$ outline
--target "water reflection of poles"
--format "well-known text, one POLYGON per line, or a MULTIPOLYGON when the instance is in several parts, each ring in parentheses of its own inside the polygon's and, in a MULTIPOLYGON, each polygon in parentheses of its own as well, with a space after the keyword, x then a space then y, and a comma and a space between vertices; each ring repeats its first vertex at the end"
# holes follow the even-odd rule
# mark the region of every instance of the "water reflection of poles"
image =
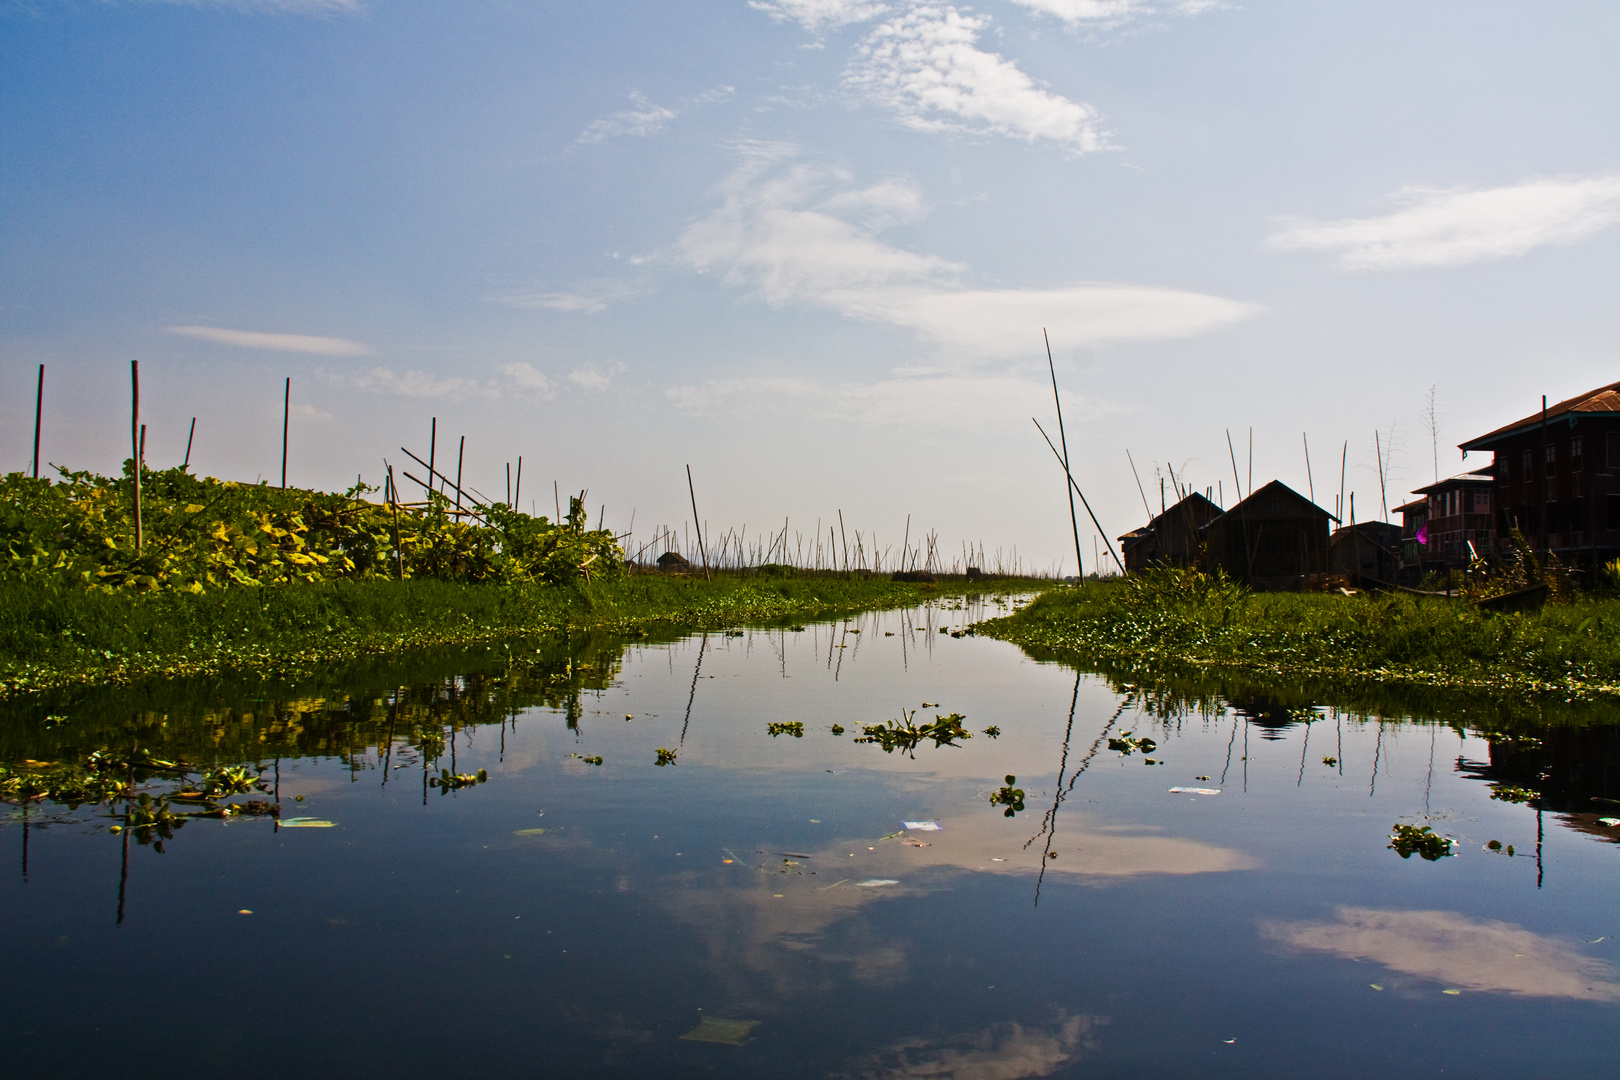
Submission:
POLYGON ((1536 814, 1537 830, 1536 851, 1537 873, 1537 889, 1542 888, 1544 877, 1543 852, 1543 813, 1538 799, 1536 814))
POLYGON ((1247 791, 1247 765, 1249 758, 1248 752, 1249 736, 1249 725, 1247 717, 1243 717, 1243 730, 1244 736, 1242 762, 1242 789, 1245 794, 1247 791))
POLYGON ((1381 748, 1384 731, 1384 722, 1381 717, 1378 721, 1378 733, 1375 745, 1375 755, 1369 791, 1369 798, 1374 797, 1376 786, 1376 780, 1381 758, 1381 748))
POLYGON ((1303 777, 1308 749, 1308 744, 1311 725, 1312 721, 1308 720, 1304 722, 1305 726, 1305 730, 1298 778, 1296 782, 1296 787, 1302 786, 1303 777))
POLYGON ((122 837, 122 847, 120 881, 118 894, 116 924, 121 925, 124 920, 129 858, 129 839, 130 833, 128 803, 126 799, 122 837))
POLYGON ((1339 776, 1343 776, 1342 723, 1342 715, 1336 705, 1333 709, 1336 724, 1337 752, 1336 760, 1339 776))
POLYGON ((1428 767, 1425 785, 1424 808, 1424 814, 1426 821, 1430 811, 1430 795, 1432 783, 1436 737, 1435 725, 1431 724, 1431 744, 1428 767))
POLYGON ((1235 710, 1233 714, 1234 722, 1227 750, 1225 763, 1221 776, 1220 783, 1224 786, 1230 765, 1230 761, 1237 734, 1238 726, 1242 718, 1235 710))
POLYGON ((384 775, 381 786, 386 786, 391 772, 391 752, 398 706, 398 693, 397 688, 390 704, 388 733, 383 766, 384 770, 384 775))
POLYGON ((695 700, 695 689, 700 676, 702 660, 703 660, 708 636, 705 632, 700 641, 700 651, 696 662, 687 705, 678 747, 684 746, 684 740, 690 720, 691 711, 695 700))
POLYGON ((29 842, 29 829, 28 812, 30 799, 25 792, 22 803, 22 880, 26 885, 28 878, 29 842))
POLYGON ((1060 768, 1053 806, 1044 817, 1041 830, 1024 845, 1025 849, 1041 834, 1048 836, 1043 851, 1034 902, 1038 907, 1039 895, 1044 878, 1044 871, 1048 861, 1056 856, 1052 851, 1057 813, 1063 801, 1094 758, 1107 735, 1123 713, 1135 700, 1134 692, 1126 695, 1082 760, 1065 788, 1063 778, 1082 674, 1078 670, 1060 760, 1060 768))

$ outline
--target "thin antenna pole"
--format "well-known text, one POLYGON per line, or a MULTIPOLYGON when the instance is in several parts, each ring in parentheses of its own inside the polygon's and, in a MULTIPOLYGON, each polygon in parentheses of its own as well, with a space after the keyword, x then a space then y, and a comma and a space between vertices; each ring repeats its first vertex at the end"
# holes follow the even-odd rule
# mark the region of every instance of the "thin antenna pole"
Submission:
POLYGON ((1381 445, 1381 435, 1375 428, 1375 449, 1377 454, 1379 471, 1382 515, 1381 520, 1388 520, 1387 498, 1385 491, 1385 481, 1384 460, 1381 445))
POLYGON ((461 491, 462 469, 464 459, 465 437, 463 434, 460 438, 456 479, 456 510, 459 517, 461 511, 462 489, 461 491))
POLYGON ((511 462, 506 462, 506 502, 510 510, 513 506, 512 497, 511 470, 511 462))
POLYGON ((1234 482, 1236 490, 1235 495, 1238 502, 1243 501, 1243 491, 1241 481, 1235 461, 1235 452, 1231 438, 1229 429, 1226 429, 1226 436, 1229 447, 1229 454, 1234 474, 1234 482))
POLYGON ((38 368, 38 381, 36 397, 36 418, 33 447, 32 472, 33 479, 37 479, 39 475, 39 466, 43 391, 45 366, 42 362, 38 368))
POLYGON ((1341 453, 1341 485, 1337 507, 1338 517, 1343 521, 1344 508, 1348 441, 1346 438, 1341 453))
POLYGON ((515 510, 517 504, 520 500, 521 480, 521 472, 522 458, 520 454, 517 460, 517 468, 516 477, 513 489, 513 499, 512 506, 515 510))
POLYGON ((1145 495, 1145 491, 1142 486, 1138 472, 1134 464, 1134 460, 1131 456, 1127 447, 1127 455, 1144 508, 1150 522, 1153 517, 1150 506, 1147 501, 1145 495))
POLYGON ((141 500, 142 486, 140 448, 140 430, 139 407, 140 403, 139 382, 139 361, 131 361, 132 383, 132 453, 134 488, 134 510, 135 516, 136 550, 139 556, 143 545, 142 509, 141 500))
POLYGON ((1043 339, 1048 355, 1049 367, 1054 393, 1054 399, 1060 431, 1060 442, 1062 446, 1061 459, 1068 482, 1065 488, 1071 514, 1071 521, 1077 562, 1076 575, 1077 582, 1083 585, 1084 581, 1081 547, 1078 535, 1078 527, 1073 495, 1068 486, 1073 484, 1066 442, 1066 436, 1061 411, 1061 404, 1055 372, 1055 364, 1052 357, 1048 333, 1043 326, 1043 339))
POLYGON ((1307 470, 1311 501, 1315 504, 1314 491, 1314 481, 1311 468, 1308 445, 1308 437, 1307 433, 1302 432, 1302 440, 1304 447, 1304 451, 1307 470))
POLYGON ((290 376, 285 379, 284 390, 284 410, 283 443, 281 470, 281 489, 286 489, 289 426, 290 416, 290 376))
POLYGON ((189 459, 193 443, 196 421, 196 417, 192 417, 188 433, 188 437, 186 453, 182 468, 184 471, 189 469, 189 459))
POLYGON ((693 483, 690 467, 687 463, 686 468, 689 484, 689 491, 694 515, 693 519, 694 527, 697 531, 700 550, 706 581, 711 579, 706 553, 706 549, 695 500, 695 487, 693 483))

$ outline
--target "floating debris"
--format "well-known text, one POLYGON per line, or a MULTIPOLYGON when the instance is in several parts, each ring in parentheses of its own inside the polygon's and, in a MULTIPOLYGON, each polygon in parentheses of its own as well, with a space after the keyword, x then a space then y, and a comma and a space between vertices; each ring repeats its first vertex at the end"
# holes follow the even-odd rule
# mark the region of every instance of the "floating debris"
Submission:
POLYGON ((788 722, 768 722, 767 727, 767 733, 773 737, 785 734, 797 738, 802 738, 804 734, 804 724, 799 721, 790 721, 788 722))
POLYGON ((983 734, 992 739, 998 738, 1001 733, 1001 729, 997 726, 993 725, 983 730, 983 734))
POLYGON ((696 1027, 678 1037, 682 1040, 726 1045, 741 1046, 746 1042, 751 1031, 762 1022, 759 1021, 704 1016, 696 1027))
POLYGON ((902 722, 888 721, 884 724, 862 724, 863 734, 853 741, 860 743, 880 744, 887 754, 901 748, 911 754, 923 739, 932 739, 937 747, 956 744, 954 740, 972 738, 971 734, 961 725, 966 716, 956 713, 936 717, 933 723, 917 726, 914 722, 915 711, 902 710, 902 722))
POLYGON ((1174 794, 1181 794, 1204 795, 1210 796, 1220 794, 1222 789, 1217 789, 1198 787, 1179 787, 1169 787, 1168 792, 1174 794))
POLYGON ((336 827, 336 823, 329 820, 312 817, 294 817, 280 820, 280 828, 331 828, 336 827))
POLYGON ((1395 824, 1389 839, 1391 843, 1386 847, 1397 852, 1403 859, 1408 859, 1414 852, 1427 861, 1436 861, 1452 853, 1453 842, 1450 838, 1434 833, 1429 826, 1418 827, 1409 825, 1395 824))
POLYGON ((895 885, 899 884, 899 881, 895 879, 888 879, 874 878, 857 883, 857 887, 864 887, 871 888, 895 885))
POLYGON ((594 756, 587 756, 574 753, 568 756, 583 761, 586 765, 598 766, 602 765, 604 760, 602 756, 598 755, 594 756))
POLYGON ((902 824, 905 830, 930 832, 931 831, 942 831, 942 826, 938 821, 928 820, 922 821, 903 821, 902 824))
POLYGON ((1606 827, 1611 827, 1620 826, 1620 818, 1608 817, 1599 817, 1597 822, 1606 827))
POLYGON ((677 763, 676 762, 677 751, 661 747, 656 750, 656 759, 655 764, 661 767, 677 763))
POLYGON ((1013 786, 1016 782, 1016 776, 1009 774, 1005 776, 1005 785, 990 795, 989 800, 992 804, 1005 806, 1004 816, 1013 817, 1016 813, 1025 810, 1025 792, 1021 789, 1013 786))
POLYGON ((531 828, 515 830, 513 835, 520 836, 534 836, 543 835, 547 830, 541 826, 540 828, 531 828))

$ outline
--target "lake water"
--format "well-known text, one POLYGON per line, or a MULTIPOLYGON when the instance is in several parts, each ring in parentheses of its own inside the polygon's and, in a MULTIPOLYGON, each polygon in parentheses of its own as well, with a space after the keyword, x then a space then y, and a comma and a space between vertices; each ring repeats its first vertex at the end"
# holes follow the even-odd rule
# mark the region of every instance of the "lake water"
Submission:
MULTIPOLYGON (((1496 730, 1254 700, 1191 711, 959 631, 1007 602, 988 598, 815 624, 626 643, 594 638, 388 659, 281 684, 177 684, 9 704, 0 721, 0 755, 27 770, 93 752, 261 767, 265 790, 214 801, 278 804, 280 814, 186 819, 165 839, 117 806, 5 805, 0 937, 11 992, 0 1019, 7 1075, 303 1077, 711 1076, 720 1077, 1565 1077, 1611 1075, 1620 1054, 1617 881, 1620 735, 1604 724, 1496 730), (907 751, 854 741, 867 724, 958 715, 973 737, 907 751), (1430 826, 1455 854, 1431 860, 1390 849, 1393 825, 1430 826), (1011 816, 989 800, 1011 774, 1026 806, 1011 816), (447 790, 440 770, 488 779, 447 790)), ((196 785, 148 768, 142 787, 154 796, 196 785)))

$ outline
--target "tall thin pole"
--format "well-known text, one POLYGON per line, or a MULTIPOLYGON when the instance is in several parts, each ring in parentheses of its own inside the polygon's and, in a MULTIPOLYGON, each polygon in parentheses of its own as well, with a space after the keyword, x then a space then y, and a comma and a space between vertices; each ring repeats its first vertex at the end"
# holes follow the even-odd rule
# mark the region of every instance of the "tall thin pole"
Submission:
POLYGON ((1307 470, 1311 501, 1314 505, 1314 481, 1311 469, 1308 445, 1308 437, 1307 433, 1302 432, 1302 440, 1304 447, 1304 451, 1307 470))
POLYGON ((697 531, 700 550, 706 581, 711 580, 703 534, 695 500, 695 489, 692 478, 690 465, 686 464, 686 468, 689 484, 689 490, 693 511, 693 525, 697 531))
POLYGON ((838 511, 840 535, 842 536, 843 556, 843 570, 847 574, 849 570, 849 552, 841 507, 838 511))
POLYGON ((1342 524, 1344 512, 1345 489, 1348 440, 1345 439, 1341 454, 1341 485, 1337 507, 1336 508, 1342 524))
POLYGON ((1144 508, 1150 522, 1153 517, 1150 506, 1147 501, 1145 495, 1145 491, 1142 486, 1138 472, 1134 464, 1134 461, 1127 447, 1127 455, 1144 508))
POLYGON ((1073 493, 1070 489, 1070 468, 1064 424, 1061 413, 1061 403, 1048 334, 1043 326, 1043 340, 1048 354, 1049 366, 1060 433, 1060 443, 1062 447, 1062 460, 1066 477, 1065 491, 1068 499, 1077 564, 1076 571, 1076 581, 1083 585, 1084 581, 1081 546, 1079 541, 1077 517, 1073 493))
POLYGON ((1239 503, 1244 499, 1241 479, 1235 461, 1235 452, 1231 438, 1229 429, 1226 429, 1226 436, 1229 447, 1229 454, 1234 474, 1234 482, 1236 490, 1235 497, 1239 503))
POLYGON ((1385 481, 1384 459, 1381 444, 1381 435, 1375 428, 1375 449, 1378 459, 1382 515, 1381 520, 1387 520, 1388 516, 1386 487, 1385 481))
POLYGON ((521 482, 521 472, 522 458, 520 454, 517 460, 517 468, 516 477, 513 489, 513 498, 512 507, 515 509, 520 500, 521 482))
POLYGON ((458 456, 456 488, 456 509, 458 516, 461 510, 462 489, 461 491, 462 469, 464 457, 465 437, 464 435, 460 437, 458 456))
POLYGON ((907 571, 907 559, 909 552, 909 532, 910 514, 908 513, 903 541, 900 568, 902 572, 907 571))
POLYGON ((284 389, 284 411, 283 444, 281 471, 281 488, 285 489, 287 485, 287 456, 290 410, 290 377, 286 377, 284 389))
POLYGON ((139 556, 143 545, 143 536, 141 494, 140 426, 139 361, 131 361, 132 381, 132 453, 134 488, 134 511, 135 517, 136 551, 139 556))
POLYGON ((1249 429, 1248 450, 1248 465, 1247 490, 1252 494, 1253 489, 1252 485, 1253 459, 1253 429, 1251 425, 1249 429))
POLYGON ((193 443, 195 429, 196 417, 192 417, 190 425, 185 458, 182 467, 183 471, 189 469, 189 459, 193 443))
POLYGON ((37 479, 39 475, 39 454, 41 431, 42 407, 45 366, 42 362, 38 369, 38 381, 36 397, 36 418, 33 447, 32 477, 37 479))

